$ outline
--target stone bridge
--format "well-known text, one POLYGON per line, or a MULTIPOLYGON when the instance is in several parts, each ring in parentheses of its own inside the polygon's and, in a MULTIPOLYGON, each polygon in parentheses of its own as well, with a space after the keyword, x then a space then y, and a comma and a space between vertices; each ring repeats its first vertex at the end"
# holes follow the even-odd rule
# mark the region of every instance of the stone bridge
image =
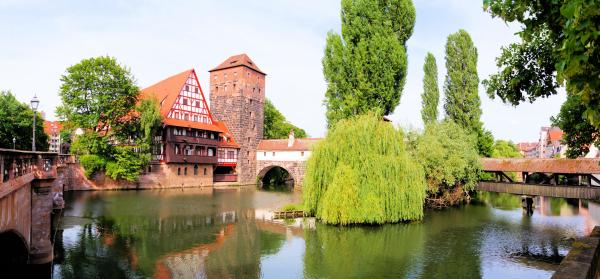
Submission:
POLYGON ((295 139, 292 133, 289 138, 285 140, 262 140, 259 144, 256 153, 256 163, 257 161, 256 174, 257 180, 261 185, 263 179, 267 173, 273 169, 278 167, 285 170, 293 181, 286 181, 286 183, 293 184, 295 190, 300 190, 303 182, 306 166, 306 162, 311 154, 311 147, 321 139, 295 139))
POLYGON ((51 237, 51 215, 54 208, 63 206, 61 188, 60 194, 53 190, 53 185, 58 173, 57 169, 65 163, 65 157, 59 157, 58 153, 21 151, 6 149, 0 149, 0 172, 1 176, 0 191, 0 264, 15 267, 23 266, 27 264, 49 264, 53 259, 51 237))

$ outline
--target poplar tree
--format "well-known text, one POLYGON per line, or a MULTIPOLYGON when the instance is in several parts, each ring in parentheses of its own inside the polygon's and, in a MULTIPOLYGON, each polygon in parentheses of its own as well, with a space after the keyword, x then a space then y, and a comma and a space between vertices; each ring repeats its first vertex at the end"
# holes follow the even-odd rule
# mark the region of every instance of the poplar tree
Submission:
POLYGON ((448 36, 446 47, 446 55, 445 59, 447 72, 444 85, 445 101, 444 107, 446 116, 467 130, 476 133, 481 126, 480 120, 481 112, 478 91, 479 78, 477 72, 477 50, 472 41, 470 35, 462 29, 457 32, 448 36))
POLYGON ((438 77, 438 72, 435 58, 432 53, 428 53, 425 59, 425 62, 423 67, 424 73, 423 82, 422 105, 422 110, 421 112, 423 121, 425 125, 435 122, 437 120, 439 97, 439 92, 437 79, 438 77))
POLYGON ((326 97, 324 102, 326 106, 328 125, 331 126, 340 120, 358 114, 375 111, 382 115, 387 115, 393 112, 400 100, 405 81, 407 70, 406 42, 412 34, 415 20, 415 9, 411 0, 341 0, 341 7, 342 35, 330 31, 327 36, 324 56, 322 61, 324 74, 327 85, 326 97))

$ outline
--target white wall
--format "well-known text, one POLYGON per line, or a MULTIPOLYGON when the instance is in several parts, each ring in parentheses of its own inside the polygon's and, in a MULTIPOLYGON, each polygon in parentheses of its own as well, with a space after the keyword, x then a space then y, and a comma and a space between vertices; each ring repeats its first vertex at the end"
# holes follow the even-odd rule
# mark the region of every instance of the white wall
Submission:
POLYGON ((257 160, 260 161, 306 161, 312 152, 309 151, 303 151, 303 156, 301 151, 271 151, 257 150, 257 160))

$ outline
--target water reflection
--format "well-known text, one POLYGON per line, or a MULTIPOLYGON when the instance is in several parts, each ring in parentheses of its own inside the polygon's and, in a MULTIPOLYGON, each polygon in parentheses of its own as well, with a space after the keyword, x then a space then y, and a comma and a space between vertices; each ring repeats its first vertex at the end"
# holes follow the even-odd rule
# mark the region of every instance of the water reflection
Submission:
POLYGON ((481 193, 473 204, 441 211, 427 211, 424 221, 394 225, 342 227, 322 225, 310 219, 273 222, 270 210, 300 200, 299 193, 277 193, 256 191, 222 192, 188 190, 67 193, 67 207, 61 219, 55 249, 54 275, 58 278, 93 277, 106 278, 346 278, 378 277, 399 278, 405 277, 440 278, 452 277, 475 278, 501 278, 521 276, 549 277, 569 248, 574 238, 589 234, 600 218, 600 205, 594 202, 536 197, 533 215, 523 214, 520 196, 481 193))

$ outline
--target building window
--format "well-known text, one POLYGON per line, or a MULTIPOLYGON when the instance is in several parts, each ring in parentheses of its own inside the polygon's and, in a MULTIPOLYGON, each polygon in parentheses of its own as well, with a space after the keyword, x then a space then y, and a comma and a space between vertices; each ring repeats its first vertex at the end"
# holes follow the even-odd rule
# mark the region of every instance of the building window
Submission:
POLYGON ((301 151, 301 156, 304 156, 304 151, 301 151))
POLYGON ((268 153, 264 152, 263 156, 266 157, 267 155, 266 154, 268 153))
POLYGON ((253 124, 253 130, 256 131, 256 124, 253 124))
POLYGON ((210 157, 214 156, 214 150, 211 148, 209 148, 208 151, 208 156, 210 157))
POLYGON ((214 78, 214 80, 217 80, 218 79, 218 75, 215 75, 214 78))
POLYGON ((185 105, 189 104, 188 103, 188 102, 187 98, 183 98, 182 100, 182 104, 185 105))
POLYGON ((248 137, 247 140, 248 143, 250 143, 250 137, 248 137))
POLYGON ((196 101, 196 105, 194 105, 198 108, 200 108, 200 101, 196 101))
POLYGON ((185 91, 189 91, 189 87, 187 84, 185 87, 185 91))
POLYGON ((174 148, 175 154, 180 154, 180 149, 179 145, 174 145, 174 148))
POLYGON ((224 86, 224 90, 226 93, 227 89, 227 85, 224 86))
POLYGON ((187 167, 185 167, 184 170, 184 175, 188 176, 187 175, 187 167))
POLYGON ((198 116, 196 115, 194 115, 194 122, 198 122, 198 116))
POLYGON ((276 153, 274 152, 272 152, 272 156, 275 156, 276 153))
POLYGON ((254 112, 250 111, 250 117, 253 117, 253 113, 254 112))
POLYGON ((196 163, 194 166, 194 175, 197 176, 198 174, 198 166, 196 163))
POLYGON ((174 113, 174 118, 177 119, 179 119, 179 113, 177 112, 174 113))
POLYGON ((177 175, 181 175, 181 169, 179 166, 177 170, 177 175))
POLYGON ((207 168, 204 168, 203 172, 206 177, 207 174, 207 168))

